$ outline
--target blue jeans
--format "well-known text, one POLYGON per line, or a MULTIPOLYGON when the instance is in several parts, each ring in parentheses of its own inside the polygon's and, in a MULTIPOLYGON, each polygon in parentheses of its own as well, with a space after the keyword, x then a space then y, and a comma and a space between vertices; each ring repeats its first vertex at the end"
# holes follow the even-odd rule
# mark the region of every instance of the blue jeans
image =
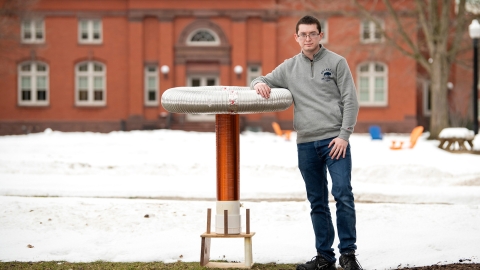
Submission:
POLYGON ((311 206, 311 218, 315 234, 317 252, 326 259, 333 262, 336 260, 334 251, 332 247, 334 240, 335 234, 328 202, 328 194, 327 167, 332 179, 332 194, 336 202, 337 229, 340 242, 338 247, 341 254, 349 251, 356 250, 356 217, 351 182, 351 174, 352 166, 350 149, 350 145, 348 145, 345 158, 333 159, 328 155, 331 149, 327 147, 333 138, 311 142, 297 144, 298 158, 298 165, 306 186, 307 196, 311 206))

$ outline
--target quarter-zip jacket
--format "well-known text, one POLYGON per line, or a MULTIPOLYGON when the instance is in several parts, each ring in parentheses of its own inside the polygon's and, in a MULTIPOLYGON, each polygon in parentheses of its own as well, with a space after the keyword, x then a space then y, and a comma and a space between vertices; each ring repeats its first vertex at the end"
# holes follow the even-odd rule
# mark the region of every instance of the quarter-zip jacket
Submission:
POLYGON ((335 137, 341 138, 347 141, 353 132, 358 113, 358 104, 354 82, 349 68, 345 58, 327 49, 323 45, 311 60, 301 52, 295 56, 286 60, 270 73, 253 80, 250 85, 252 89, 255 84, 262 82, 273 88, 286 88, 291 92, 294 102, 294 128, 297 132, 297 143, 303 143, 335 137))

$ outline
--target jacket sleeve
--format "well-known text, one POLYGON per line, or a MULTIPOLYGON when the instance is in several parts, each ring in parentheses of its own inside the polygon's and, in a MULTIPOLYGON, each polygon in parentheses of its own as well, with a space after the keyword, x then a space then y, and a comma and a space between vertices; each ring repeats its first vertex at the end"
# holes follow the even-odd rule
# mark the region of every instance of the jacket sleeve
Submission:
POLYGON ((285 82, 287 81, 286 74, 285 70, 286 72, 287 61, 284 61, 283 63, 278 66, 271 72, 264 76, 262 76, 255 78, 251 83, 249 88, 254 89, 254 85, 261 82, 265 83, 271 88, 288 88, 288 84, 285 82))
POLYGON ((348 141, 350 136, 353 132, 357 119, 359 107, 353 78, 350 70, 346 60, 343 58, 337 65, 337 85, 341 95, 341 101, 343 104, 343 115, 342 126, 338 137, 348 141))

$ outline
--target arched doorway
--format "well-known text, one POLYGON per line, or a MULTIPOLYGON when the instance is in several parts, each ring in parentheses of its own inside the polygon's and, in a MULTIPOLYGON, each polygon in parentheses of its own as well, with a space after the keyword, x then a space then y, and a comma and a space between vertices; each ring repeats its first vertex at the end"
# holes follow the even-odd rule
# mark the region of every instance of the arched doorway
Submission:
MULTIPOLYGON (((185 85, 190 86, 204 86, 219 85, 223 83, 220 80, 220 70, 221 65, 230 65, 231 59, 231 47, 221 28, 216 24, 208 20, 196 20, 188 25, 182 32, 175 46, 175 62, 179 65, 185 65, 185 76, 186 80, 185 85)), ((214 121, 214 115, 187 115, 186 121, 214 121)))

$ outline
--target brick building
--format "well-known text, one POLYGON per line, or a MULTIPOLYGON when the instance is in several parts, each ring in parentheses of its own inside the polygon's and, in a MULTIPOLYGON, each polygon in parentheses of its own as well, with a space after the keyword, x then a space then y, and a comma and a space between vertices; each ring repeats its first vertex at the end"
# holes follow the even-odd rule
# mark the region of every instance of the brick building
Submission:
MULTIPOLYGON (((299 52, 299 48, 293 37, 297 20, 308 12, 294 12, 294 8, 285 8, 280 0, 239 0, 235 1, 215 0, 68 0, 40 0, 27 11, 10 16, 12 23, 9 29, 16 40, 0 39, 0 134, 18 134, 42 131, 46 128, 65 131, 92 131, 107 132, 115 130, 152 129, 163 128, 214 131, 213 116, 169 114, 160 104, 161 94, 167 89, 179 86, 230 85, 245 86, 255 77, 269 72, 279 64, 299 52)), ((325 37, 321 42, 327 48, 342 55, 347 59, 355 80, 361 107, 356 128, 356 132, 366 132, 369 125, 378 124, 386 132, 408 132, 419 123, 428 127, 428 80, 423 80, 415 61, 405 56, 385 43, 375 30, 374 24, 355 17, 341 15, 342 6, 329 4, 320 12, 313 14, 322 20, 325 37)), ((241 128, 270 131, 272 121, 278 121, 283 128, 292 128, 293 108, 282 112, 241 116, 241 128)), ((456 68, 452 74, 452 83, 471 89, 471 71, 456 68)), ((383 23, 387 31, 395 23, 386 15, 383 23)), ((407 28, 416 23, 413 17, 403 20, 407 28)))

